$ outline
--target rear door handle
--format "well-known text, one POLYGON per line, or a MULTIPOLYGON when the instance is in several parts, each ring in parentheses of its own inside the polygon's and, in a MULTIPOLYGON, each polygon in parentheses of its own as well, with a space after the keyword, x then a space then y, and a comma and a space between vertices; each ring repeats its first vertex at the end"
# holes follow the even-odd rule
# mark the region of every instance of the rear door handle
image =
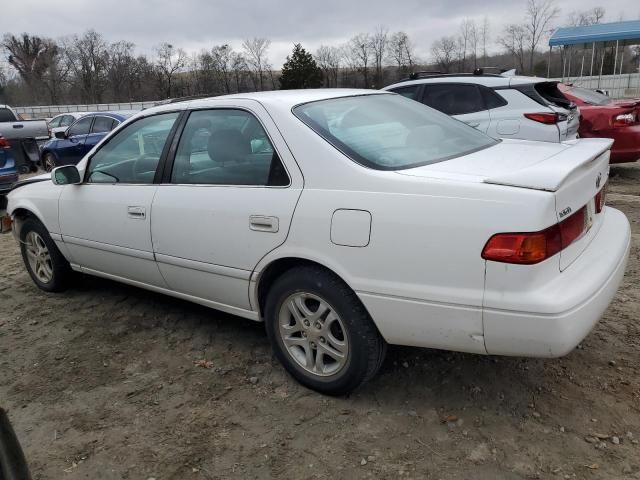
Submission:
POLYGON ((128 216, 129 218, 140 219, 145 219, 146 217, 146 211, 145 207, 139 206, 129 206, 127 212, 128 212, 128 216))
POLYGON ((474 121, 465 122, 467 123, 467 125, 468 125, 475 128, 479 126, 480 124, 480 122, 474 121))
POLYGON ((279 228, 279 221, 277 217, 256 215, 249 216, 249 228, 254 231, 269 232, 274 233, 278 232, 279 228))

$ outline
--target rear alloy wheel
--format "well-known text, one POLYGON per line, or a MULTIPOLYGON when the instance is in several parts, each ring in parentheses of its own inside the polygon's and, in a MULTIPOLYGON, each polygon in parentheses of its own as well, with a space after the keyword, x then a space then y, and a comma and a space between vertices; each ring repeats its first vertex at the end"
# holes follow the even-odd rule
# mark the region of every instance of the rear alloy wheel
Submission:
POLYGON ((43 290, 51 292, 61 291, 65 289, 72 272, 67 261, 60 252, 44 226, 37 220, 29 217, 22 225, 20 231, 20 248, 25 266, 35 284, 43 290))
POLYGON ((43 167, 46 172, 51 172, 56 166, 54 154, 48 153, 44 156, 43 163, 43 167))
POLYGON ((267 295, 265 310, 266 329, 276 355, 289 373, 305 386, 329 395, 341 395, 350 392, 374 376, 380 367, 386 350, 386 345, 363 305, 356 295, 341 279, 321 267, 305 266, 292 269, 276 280, 267 295))

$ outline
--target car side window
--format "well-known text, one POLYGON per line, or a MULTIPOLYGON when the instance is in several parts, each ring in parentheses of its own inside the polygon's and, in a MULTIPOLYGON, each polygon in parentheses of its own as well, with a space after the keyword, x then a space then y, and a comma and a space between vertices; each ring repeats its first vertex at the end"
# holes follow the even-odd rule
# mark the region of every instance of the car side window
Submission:
POLYGON ((71 126, 69 130, 68 136, 84 135, 89 133, 91 125, 93 118, 89 117, 90 118, 83 118, 71 126))
POLYGON ((289 184, 287 173, 265 130, 255 116, 243 110, 235 109, 212 109, 192 112, 187 121, 177 149, 172 174, 172 183, 185 184, 236 185, 263 186, 285 186, 289 184))
POLYGON ((102 146, 90 159, 85 178, 87 183, 105 183, 152 184, 164 148, 172 128, 179 115, 178 111, 142 118, 132 123, 117 133, 102 146))
POLYGON ((92 127, 92 133, 102 133, 111 131, 113 127, 113 119, 109 117, 98 116, 96 117, 92 127))
POLYGON ((467 114, 486 110, 480 90, 476 85, 470 84, 434 84, 432 85, 425 85, 425 90, 423 99, 423 103, 431 107, 449 115, 456 115, 467 114))
POLYGON ((0 108, 0 122, 11 122, 16 121, 18 120, 11 110, 7 108, 0 108))
POLYGON ((488 88, 484 87, 480 87, 481 92, 485 103, 485 105, 488 110, 501 107, 507 105, 508 103, 505 99, 496 92, 488 88))
POLYGON ((55 118, 50 122, 49 123, 49 128, 54 128, 59 127, 63 118, 63 116, 59 116, 55 118))
POLYGON ((67 115, 63 117, 62 118, 60 125, 61 126, 67 126, 71 125, 74 121, 75 119, 76 118, 71 115, 67 115))
POLYGON ((420 88, 420 85, 410 85, 412 86, 401 87, 393 89, 391 91, 413 100, 418 100, 418 96, 420 88))

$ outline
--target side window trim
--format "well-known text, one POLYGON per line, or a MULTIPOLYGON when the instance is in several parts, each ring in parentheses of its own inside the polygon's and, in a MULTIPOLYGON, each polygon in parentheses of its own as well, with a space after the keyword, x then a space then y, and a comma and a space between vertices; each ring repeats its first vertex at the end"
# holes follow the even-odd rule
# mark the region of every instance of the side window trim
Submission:
MULTIPOLYGON (((159 115, 173 113, 179 113, 178 117, 169 133, 159 160, 153 182, 149 183, 139 184, 140 185, 156 185, 158 183, 158 173, 163 167, 169 150, 168 146, 172 143, 178 124, 181 120, 185 112, 180 110, 170 110, 166 111, 161 111, 148 116, 142 116, 132 122, 127 124, 127 126, 134 124, 144 119, 159 115)), ((82 183, 84 185, 115 185, 111 184, 93 183, 88 181, 88 179, 91 163, 96 154, 110 142, 102 142, 87 160, 87 162, 83 176, 82 183)), ((130 182, 122 185, 133 185, 130 182)), ((122 122, 116 126, 120 126, 123 122, 122 122)))
POLYGON ((427 83, 423 84, 422 101, 420 102, 432 108, 427 102, 428 86, 471 86, 475 88, 483 106, 483 110, 475 110, 475 111, 456 114, 451 115, 467 115, 481 112, 483 111, 488 112, 487 106, 483 95, 480 89, 482 86, 474 83, 458 82, 435 82, 431 83, 427 83))
POLYGON ((192 186, 225 187, 254 188, 289 188, 292 184, 292 176, 275 144, 271 135, 258 114, 250 109, 242 106, 226 106, 215 106, 211 107, 195 108, 183 111, 184 116, 180 117, 174 126, 177 130, 172 138, 166 161, 161 164, 156 173, 156 180, 158 180, 158 173, 162 170, 159 183, 163 185, 184 185, 186 184, 174 183, 171 178, 175 162, 176 153, 189 116, 194 112, 213 110, 238 110, 246 112, 254 117, 261 127, 267 136, 271 145, 286 173, 289 182, 286 186, 254 185, 235 185, 213 184, 187 184, 192 186))

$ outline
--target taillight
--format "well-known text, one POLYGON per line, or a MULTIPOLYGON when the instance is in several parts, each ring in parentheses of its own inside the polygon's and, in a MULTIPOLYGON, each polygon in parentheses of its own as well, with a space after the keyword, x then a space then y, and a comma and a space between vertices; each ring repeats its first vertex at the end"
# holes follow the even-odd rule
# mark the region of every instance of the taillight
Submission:
POLYGON ((608 182, 606 182, 602 189, 596 194, 595 199, 595 210, 596 214, 601 213, 605 205, 606 199, 607 190, 608 186, 608 182))
POLYGON ((637 122, 637 118, 635 112, 628 112, 630 113, 618 114, 612 118, 612 127, 623 127, 635 124, 637 122))
POLYGON ((4 137, 0 136, 0 149, 7 149, 11 148, 11 147, 8 141, 4 137))
POLYGON ((524 116, 529 119, 540 123, 547 124, 555 124, 559 121, 559 117, 557 113, 541 112, 537 113, 525 113, 524 116))
POLYGON ((482 252, 482 258, 503 263, 524 264, 535 264, 551 257, 570 245, 583 235, 587 226, 587 208, 585 206, 561 222, 546 229, 538 232, 512 233, 502 233, 493 235, 486 244, 482 252))

